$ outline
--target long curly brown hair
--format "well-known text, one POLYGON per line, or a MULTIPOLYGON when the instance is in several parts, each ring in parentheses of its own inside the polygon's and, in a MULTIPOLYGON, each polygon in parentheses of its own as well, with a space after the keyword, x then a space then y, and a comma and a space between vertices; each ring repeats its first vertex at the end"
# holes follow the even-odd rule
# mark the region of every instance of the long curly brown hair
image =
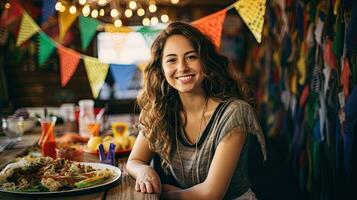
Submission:
POLYGON ((161 31, 153 43, 151 49, 151 59, 144 71, 144 81, 143 88, 139 94, 137 101, 141 109, 139 120, 141 131, 148 140, 150 149, 160 154, 162 167, 166 170, 170 162, 170 155, 174 147, 175 137, 180 118, 179 111, 183 111, 181 102, 177 92, 174 88, 170 87, 165 79, 162 67, 162 59, 164 46, 168 38, 173 35, 181 35, 187 38, 198 53, 203 64, 205 73, 205 78, 203 84, 204 90, 207 96, 219 101, 223 101, 232 97, 237 97, 245 100, 250 103, 253 103, 249 89, 242 76, 236 71, 232 71, 227 58, 217 52, 213 43, 202 33, 194 27, 188 24, 180 22, 173 22, 167 26, 165 30, 161 31))

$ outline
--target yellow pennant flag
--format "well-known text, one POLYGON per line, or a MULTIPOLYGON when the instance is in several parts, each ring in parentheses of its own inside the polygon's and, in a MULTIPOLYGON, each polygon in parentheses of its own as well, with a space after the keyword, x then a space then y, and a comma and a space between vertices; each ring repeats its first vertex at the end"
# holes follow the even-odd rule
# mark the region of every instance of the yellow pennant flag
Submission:
POLYGON ((19 46, 24 42, 30 38, 30 37, 39 32, 40 28, 39 27, 29 15, 25 12, 24 13, 21 22, 19 32, 16 43, 16 46, 19 46))
POLYGON ((69 28, 75 20, 77 17, 77 15, 73 14, 68 13, 70 12, 58 12, 59 30, 60 31, 59 36, 60 41, 62 41, 65 35, 69 28))
POLYGON ((100 90, 102 86, 104 83, 109 68, 109 64, 100 63, 97 58, 86 56, 84 58, 84 62, 87 74, 92 92, 94 98, 97 98, 100 90))
POLYGON ((253 34, 259 44, 261 41, 262 33, 264 22, 264 18, 266 7, 265 2, 266 4, 266 0, 238 0, 234 5, 235 8, 245 23, 253 34))

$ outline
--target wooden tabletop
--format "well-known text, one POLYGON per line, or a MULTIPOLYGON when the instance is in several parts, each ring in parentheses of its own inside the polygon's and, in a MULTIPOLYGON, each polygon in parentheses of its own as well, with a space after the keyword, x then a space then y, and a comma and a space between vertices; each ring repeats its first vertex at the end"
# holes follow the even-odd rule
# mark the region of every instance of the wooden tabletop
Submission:
MULTIPOLYGON (((73 200, 105 200, 136 199, 155 200, 159 199, 159 195, 155 194, 145 194, 140 192, 136 192, 134 188, 135 184, 135 180, 129 176, 125 169, 127 157, 122 157, 118 159, 118 167, 122 170, 122 174, 118 182, 113 186, 109 188, 105 188, 99 191, 90 190, 85 194, 80 194, 62 195, 51 197, 27 197, 23 195, 16 195, 0 192, 0 199, 9 200, 50 200, 54 199, 73 200)), ((36 128, 33 132, 29 133, 25 133, 21 142, 16 145, 13 149, 7 150, 0 152, 0 169, 20 155, 21 155, 31 146, 35 145, 40 135, 40 129, 36 128)), ((84 153, 84 161, 89 162, 98 162, 98 156, 87 153, 84 153)), ((0 141, 5 139, 5 136, 0 136, 0 141)))

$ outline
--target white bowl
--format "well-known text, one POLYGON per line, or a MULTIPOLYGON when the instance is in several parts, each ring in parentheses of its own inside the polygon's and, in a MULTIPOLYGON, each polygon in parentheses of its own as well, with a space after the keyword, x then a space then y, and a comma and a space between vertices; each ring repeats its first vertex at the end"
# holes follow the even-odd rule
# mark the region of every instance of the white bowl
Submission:
POLYGON ((32 117, 26 119, 9 117, 7 118, 2 120, 2 127, 4 130, 7 129, 12 132, 18 133, 19 132, 26 132, 31 131, 35 126, 38 118, 32 117))

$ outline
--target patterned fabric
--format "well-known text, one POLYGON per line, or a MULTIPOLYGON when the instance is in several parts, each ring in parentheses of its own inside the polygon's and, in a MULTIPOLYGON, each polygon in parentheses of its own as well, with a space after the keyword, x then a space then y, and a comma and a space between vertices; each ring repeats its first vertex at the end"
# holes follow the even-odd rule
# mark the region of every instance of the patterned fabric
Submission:
MULTIPOLYGON (((256 135, 260 144, 264 159, 266 159, 266 153, 264 136, 258 121, 254 112, 250 105, 244 101, 236 99, 231 99, 224 102, 220 103, 209 120, 209 122, 197 144, 191 144, 183 132, 183 128, 180 129, 177 135, 177 139, 174 145, 177 145, 172 155, 172 159, 169 171, 181 188, 188 188, 203 182, 206 178, 216 149, 221 140, 233 129, 238 127, 243 131, 249 133, 247 139, 240 155, 240 159, 232 178, 230 185, 226 193, 225 199, 231 199, 236 198, 248 191, 251 185, 248 175, 248 140, 254 135, 256 135)), ((239 156, 237 155, 227 155, 230 156, 239 156)))

